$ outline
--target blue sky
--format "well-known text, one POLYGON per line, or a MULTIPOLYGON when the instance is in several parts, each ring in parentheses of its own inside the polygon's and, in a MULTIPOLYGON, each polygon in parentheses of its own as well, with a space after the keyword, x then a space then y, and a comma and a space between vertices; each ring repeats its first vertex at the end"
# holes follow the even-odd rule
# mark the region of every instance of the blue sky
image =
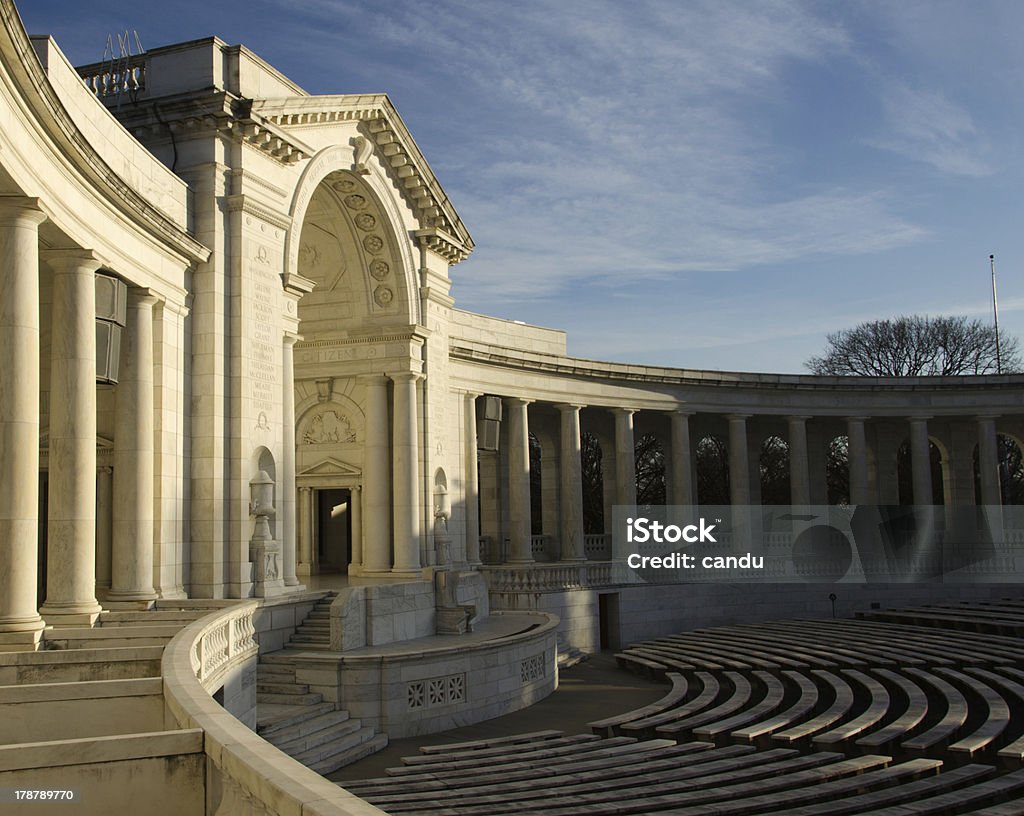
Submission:
POLYGON ((907 313, 991 315, 988 254, 996 253, 1001 326, 1024 336, 1024 215, 1022 173, 1024 4, 1013 0, 867 2, 546 0, 542 2, 305 0, 118 1, 23 0, 20 9, 29 32, 50 32, 76 64, 101 59, 107 34, 135 28, 146 48, 212 34, 248 46, 312 93, 388 92, 477 242, 473 257, 452 270, 459 307, 568 330, 570 354, 593 358, 713 369, 800 372, 807 357, 823 350, 826 333, 867 320, 907 313))

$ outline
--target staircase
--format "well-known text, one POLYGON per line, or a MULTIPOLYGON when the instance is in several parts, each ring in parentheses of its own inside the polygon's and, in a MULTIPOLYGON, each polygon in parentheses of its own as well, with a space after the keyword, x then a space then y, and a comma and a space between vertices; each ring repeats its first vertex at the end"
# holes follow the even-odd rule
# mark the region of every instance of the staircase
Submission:
POLYGON ((324 598, 320 600, 291 637, 286 648, 321 651, 330 651, 330 606, 337 597, 337 592, 329 592, 324 598))
POLYGON ((321 600, 297 629, 284 651, 261 656, 257 669, 257 733, 276 747, 318 773, 327 774, 383 749, 388 743, 387 734, 378 734, 329 702, 324 702, 321 693, 312 692, 307 684, 297 682, 295 666, 289 661, 296 651, 328 651, 330 647, 330 606, 337 594, 330 593, 321 600))

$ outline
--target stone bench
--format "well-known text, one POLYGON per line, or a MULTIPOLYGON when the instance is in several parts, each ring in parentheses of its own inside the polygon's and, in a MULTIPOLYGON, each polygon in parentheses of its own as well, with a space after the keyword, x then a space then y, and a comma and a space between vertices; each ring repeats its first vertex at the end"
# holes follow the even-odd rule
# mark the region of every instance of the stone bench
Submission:
POLYGON ((799 672, 787 671, 782 674, 798 688, 798 698, 786 709, 775 716, 732 732, 730 736, 734 739, 746 742, 752 742, 768 737, 776 731, 792 726, 819 707, 820 699, 817 685, 807 676, 799 672))
POLYGON ((942 678, 929 671, 909 667, 906 672, 914 678, 933 690, 933 698, 940 698, 945 705, 946 712, 937 723, 924 732, 910 739, 905 739, 900 746, 906 751, 921 752, 942 748, 951 743, 955 735, 965 724, 969 711, 967 703, 962 693, 942 678))
POLYGON ((816 747, 824 749, 832 748, 846 741, 861 737, 882 721, 890 712, 891 701, 889 693, 882 684, 869 675, 854 669, 843 669, 842 674, 854 681, 867 692, 869 702, 864 710, 843 724, 813 737, 812 742, 816 747))
POLYGON ((720 740, 724 735, 752 722, 758 721, 775 713, 785 698, 785 686, 780 679, 766 672, 757 671, 753 674, 765 691, 759 702, 737 714, 701 726, 693 730, 694 736, 699 739, 720 740))
POLYGON ((556 730, 543 730, 535 732, 530 732, 508 736, 430 746, 424 746, 419 749, 422 754, 447 753, 462 751, 467 751, 504 745, 512 745, 520 743, 532 743, 564 736, 564 732, 556 730))
POLYGON ((475 763, 495 757, 507 758, 521 756, 535 752, 544 752, 567 745, 571 745, 598 740, 599 736, 592 734, 580 734, 571 736, 564 735, 525 742, 520 741, 469 749, 460 749, 442 752, 426 753, 415 756, 401 757, 403 765, 422 767, 439 763, 475 763))
POLYGON ((961 788, 955 791, 917 799, 903 804, 872 811, 872 816, 944 816, 949 813, 960 813, 964 816, 962 809, 966 807, 981 808, 999 804, 1003 800, 1021 797, 1024 793, 1024 771, 1017 771, 1001 777, 987 780, 961 788))
POLYGON ((856 745, 867 750, 878 750, 897 743, 912 732, 928 715, 928 697, 924 690, 910 678, 903 674, 885 669, 876 669, 875 674, 881 677, 907 701, 907 705, 896 719, 873 733, 856 739, 856 745))
POLYGON ((614 654, 620 668, 630 671, 641 676, 658 681, 662 680, 667 669, 663 663, 636 654, 634 650, 614 654))
POLYGON ((997 690, 980 678, 952 669, 939 668, 934 671, 951 681, 957 683, 982 699, 987 710, 981 724, 972 732, 948 747, 948 751, 957 756, 972 759, 993 746, 1010 724, 1010 709, 1006 701, 997 690))
POLYGON ((616 727, 632 721, 643 719, 671 709, 684 702, 690 688, 689 684, 684 676, 675 672, 668 672, 666 677, 672 685, 670 690, 665 696, 654 702, 628 712, 589 723, 592 732, 602 736, 611 736, 615 731, 616 727))
POLYGON ((938 777, 921 778, 935 773, 941 765, 941 761, 920 759, 888 767, 878 767, 880 757, 874 757, 871 768, 863 771, 855 770, 853 775, 836 775, 836 766, 825 766, 828 776, 822 781, 810 775, 809 784, 796 785, 766 793, 763 788, 752 787, 751 795, 701 809, 692 807, 672 808, 663 812, 675 816, 738 815, 763 812, 768 810, 782 812, 789 816, 796 813, 832 814, 834 806, 841 813, 870 813, 869 808, 888 801, 906 801, 910 796, 900 794, 901 790, 918 782, 930 782, 938 777), (857 798, 867 807, 843 810, 843 803, 857 798))
POLYGON ((680 735, 691 731, 695 728, 728 717, 737 711, 748 706, 752 696, 752 685, 745 675, 736 672, 728 671, 723 676, 730 682, 732 693, 717 705, 704 711, 696 712, 686 717, 658 727, 655 731, 660 735, 676 738, 680 735))
POLYGON ((810 673, 821 680, 823 684, 831 689, 833 702, 826 710, 811 719, 797 724, 783 731, 772 734, 771 740, 787 744, 791 744, 808 739, 820 731, 841 721, 851 711, 854 701, 853 691, 848 683, 839 675, 825 670, 814 670, 810 673))
POLYGON ((693 681, 701 683, 701 691, 696 697, 683 705, 666 711, 624 724, 620 728, 620 733, 636 736, 653 733, 654 729, 667 723, 682 719, 711 706, 719 696, 721 688, 718 679, 708 672, 698 671, 694 676, 693 681))

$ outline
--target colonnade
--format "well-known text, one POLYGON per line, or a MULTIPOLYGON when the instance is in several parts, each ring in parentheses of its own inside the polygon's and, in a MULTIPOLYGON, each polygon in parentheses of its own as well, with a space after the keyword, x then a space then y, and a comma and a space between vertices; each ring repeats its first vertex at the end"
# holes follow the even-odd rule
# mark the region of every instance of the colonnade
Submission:
MULTIPOLYGON (((932 505, 931 426, 939 423, 948 437, 943 463, 947 504, 974 505, 973 452, 977 444, 981 486, 980 505, 997 508, 1001 503, 996 416, 986 414, 934 417, 930 415, 893 416, 792 414, 788 415, 677 410, 654 411, 615 406, 588 406, 578 403, 545 403, 519 397, 504 397, 501 442, 505 452, 479 451, 475 430, 477 393, 467 392, 465 397, 467 478, 466 513, 467 560, 474 564, 468 550, 482 539, 505 541, 504 560, 511 564, 528 564, 536 559, 532 549, 529 441, 532 423, 543 436, 544 478, 549 480, 548 458, 555 459, 555 485, 545 484, 541 495, 556 498, 557 511, 543 516, 557 519, 557 525, 545 523, 544 536, 557 539, 557 560, 567 562, 585 560, 581 456, 581 438, 586 426, 580 415, 584 408, 602 443, 606 505, 636 506, 636 473, 634 455, 637 419, 656 426, 665 454, 666 497, 668 505, 689 506, 697 505, 695 430, 725 432, 728 455, 729 501, 734 506, 761 504, 759 454, 761 442, 769 435, 783 437, 788 444, 790 504, 796 507, 828 504, 825 476, 826 440, 841 435, 847 436, 850 504, 899 504, 896 482, 896 453, 902 440, 909 438, 914 505, 932 505), (479 454, 479 484, 476 465, 479 454)), ((605 535, 611 531, 610 513, 605 512, 605 535)))

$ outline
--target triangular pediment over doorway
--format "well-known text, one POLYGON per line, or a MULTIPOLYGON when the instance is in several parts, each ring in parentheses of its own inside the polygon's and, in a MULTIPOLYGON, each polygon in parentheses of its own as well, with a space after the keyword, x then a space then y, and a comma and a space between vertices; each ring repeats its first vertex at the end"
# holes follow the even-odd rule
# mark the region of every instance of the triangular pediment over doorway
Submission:
POLYGON ((297 474, 297 478, 334 477, 357 477, 361 476, 361 470, 350 465, 333 458, 329 457, 309 467, 304 469, 297 474))

